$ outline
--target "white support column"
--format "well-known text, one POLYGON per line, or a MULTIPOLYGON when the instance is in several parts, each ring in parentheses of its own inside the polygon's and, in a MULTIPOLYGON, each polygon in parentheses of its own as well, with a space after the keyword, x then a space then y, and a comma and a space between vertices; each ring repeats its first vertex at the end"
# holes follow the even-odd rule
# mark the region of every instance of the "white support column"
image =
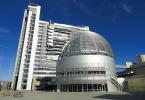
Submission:
POLYGON ((31 59, 29 67, 29 71, 28 76, 27 86, 26 90, 31 90, 33 75, 34 66, 35 60, 35 56, 37 44, 38 38, 37 34, 38 32, 39 23, 40 11, 40 6, 37 6, 37 8, 33 7, 36 9, 37 9, 35 23, 33 36, 33 40, 32 45, 33 43, 31 53, 31 58, 29 59, 31 59))
POLYGON ((60 85, 57 85, 57 92, 60 92, 60 85))
POLYGON ((18 82, 17 86, 17 90, 21 90, 22 88, 21 89, 22 85, 23 71, 23 70, 25 62, 25 57, 27 48, 28 36, 30 28, 30 23, 31 19, 30 19, 32 15, 32 11, 29 11, 29 13, 27 23, 25 34, 25 36, 23 48, 21 61, 19 73, 18 82))

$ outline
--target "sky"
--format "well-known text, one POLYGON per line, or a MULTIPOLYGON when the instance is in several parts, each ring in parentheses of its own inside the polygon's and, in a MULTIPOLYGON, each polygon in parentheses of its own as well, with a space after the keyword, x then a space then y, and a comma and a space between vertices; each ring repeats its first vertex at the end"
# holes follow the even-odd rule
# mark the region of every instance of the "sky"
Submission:
POLYGON ((27 7, 29 3, 35 3, 41 6, 40 20, 48 21, 51 19, 52 23, 53 22, 72 25, 77 26, 83 26, 81 25, 89 26, 91 31, 95 32, 103 36, 110 44, 113 50, 114 54, 115 64, 120 65, 125 65, 126 61, 136 62, 136 55, 141 54, 145 54, 145 0, 0 0, 0 80, 11 80, 14 66, 14 61, 16 56, 19 39, 24 11, 27 7))

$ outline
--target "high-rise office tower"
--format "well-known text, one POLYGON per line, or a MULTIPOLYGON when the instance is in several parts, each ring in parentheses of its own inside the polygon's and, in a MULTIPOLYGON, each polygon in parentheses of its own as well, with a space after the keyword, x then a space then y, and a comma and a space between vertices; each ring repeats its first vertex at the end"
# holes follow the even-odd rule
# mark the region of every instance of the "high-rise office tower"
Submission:
POLYGON ((145 54, 141 54, 139 55, 136 56, 137 63, 145 62, 145 54))
POLYGON ((89 27, 85 26, 81 27, 63 24, 54 23, 50 21, 42 21, 39 19, 40 15, 40 6, 35 4, 29 4, 27 9, 25 9, 24 14, 21 31, 19 43, 18 48, 15 65, 14 71, 11 88, 18 90, 29 90, 34 89, 35 84, 35 79, 38 78, 40 79, 46 77, 55 78, 56 76, 56 65, 58 57, 61 53, 66 44, 73 38, 79 34, 83 31, 89 31, 89 27))

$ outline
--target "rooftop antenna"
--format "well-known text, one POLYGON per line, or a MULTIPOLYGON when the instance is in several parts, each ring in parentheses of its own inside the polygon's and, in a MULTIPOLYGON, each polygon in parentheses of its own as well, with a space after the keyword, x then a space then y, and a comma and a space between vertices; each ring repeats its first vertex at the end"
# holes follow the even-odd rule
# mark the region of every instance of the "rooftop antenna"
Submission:
POLYGON ((50 27, 51 24, 51 20, 50 18, 49 25, 50 27))

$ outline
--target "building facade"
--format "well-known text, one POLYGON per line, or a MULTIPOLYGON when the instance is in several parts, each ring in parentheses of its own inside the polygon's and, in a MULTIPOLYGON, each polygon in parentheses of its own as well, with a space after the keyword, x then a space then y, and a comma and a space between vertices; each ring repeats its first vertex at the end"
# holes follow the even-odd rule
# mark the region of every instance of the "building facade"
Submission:
POLYGON ((24 14, 21 31, 18 48, 15 65, 13 77, 11 87, 12 89, 21 90, 31 90, 34 86, 33 81, 34 76, 36 80, 37 76, 39 79, 44 77, 48 77, 52 78, 56 77, 56 65, 58 58, 66 44, 73 38, 83 31, 89 31, 89 27, 85 26, 80 27, 76 26, 55 23, 50 21, 41 21, 40 18, 40 11, 41 7, 39 5, 33 4, 29 4, 27 9, 25 9, 24 14))
POLYGON ((136 56, 137 63, 145 62, 145 54, 141 54, 139 55, 136 56))
POLYGON ((117 74, 119 75, 116 77, 120 78, 124 78, 124 83, 123 81, 124 89, 124 90, 131 91, 145 91, 145 62, 144 57, 145 59, 145 54, 140 54, 142 55, 137 55, 136 58, 136 62, 126 62, 126 67, 127 69, 122 72, 118 72, 117 74))

